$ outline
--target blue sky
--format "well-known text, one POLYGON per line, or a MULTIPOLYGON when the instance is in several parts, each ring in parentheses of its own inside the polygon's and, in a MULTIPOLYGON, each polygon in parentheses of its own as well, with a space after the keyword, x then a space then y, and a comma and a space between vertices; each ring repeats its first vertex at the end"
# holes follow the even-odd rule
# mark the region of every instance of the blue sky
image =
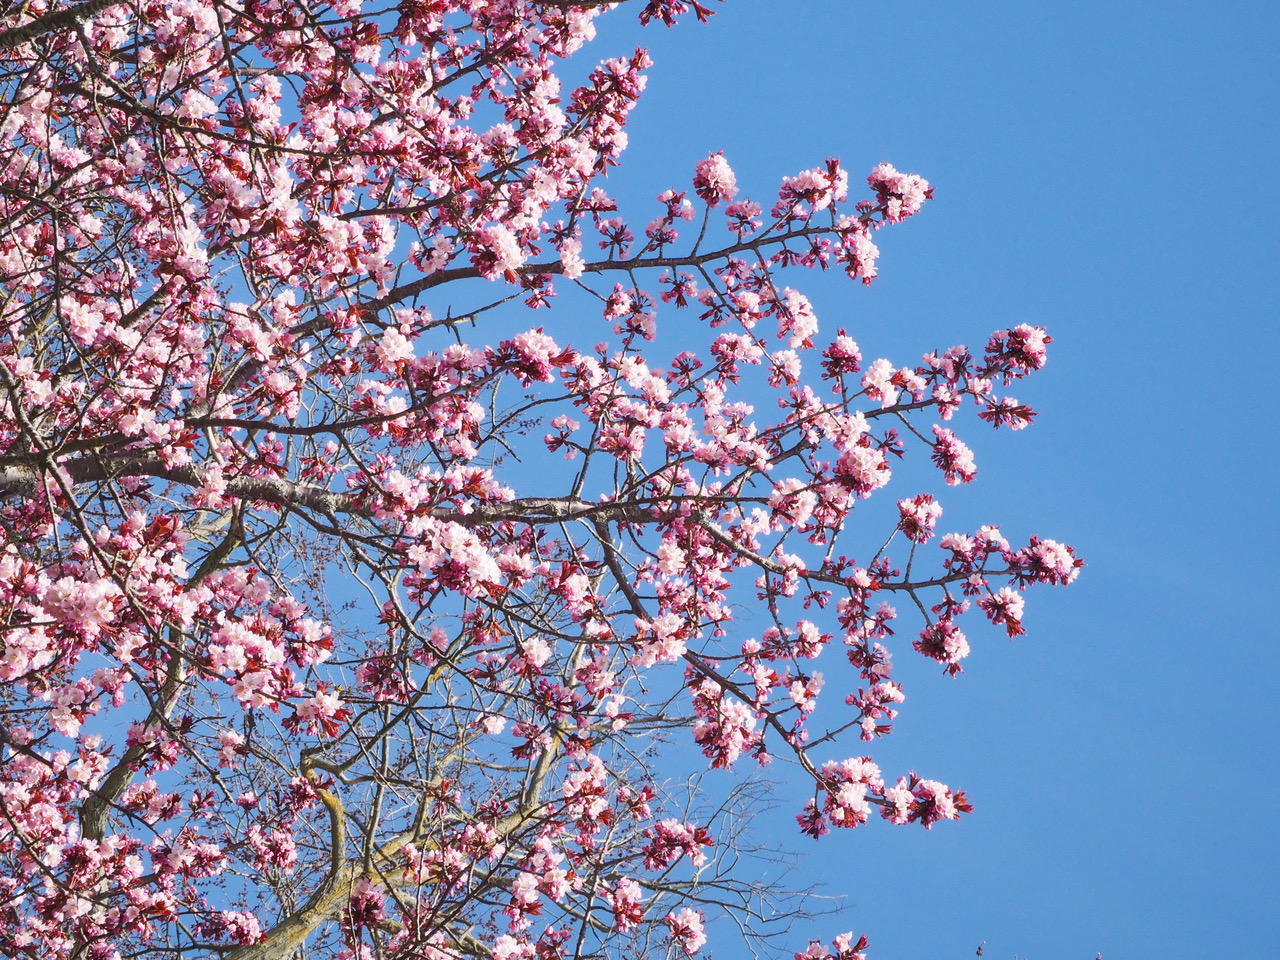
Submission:
POLYGON ((986 940, 986 957, 1054 960, 1274 955, 1280 936, 1280 801, 1280 631, 1275 627, 1278 457, 1275 352, 1280 95, 1280 6, 1265 2, 867 3, 850 0, 729 0, 709 25, 639 31, 621 14, 604 18, 591 58, 621 54, 641 40, 657 62, 631 127, 631 147, 610 184, 641 224, 661 188, 686 188, 697 159, 723 149, 745 193, 767 201, 782 177, 838 155, 855 174, 885 160, 930 178, 938 196, 917 219, 881 234, 881 277, 871 289, 801 273, 787 281, 810 295, 827 330, 846 325, 867 354, 913 363, 921 352, 961 341, 979 346, 992 329, 1026 321, 1047 326, 1055 339, 1048 367, 1017 391, 1042 414, 1030 431, 994 434, 969 420, 960 434, 977 450, 980 477, 970 490, 941 489, 948 530, 999 521, 1012 540, 1034 533, 1074 543, 1090 564, 1075 587, 1030 594, 1026 637, 1012 644, 983 631, 960 679, 916 670, 898 732, 876 752, 888 772, 913 767, 968 790, 978 808, 966 821, 925 831, 879 825, 796 845, 813 853, 806 868, 848 896, 842 912, 812 930, 827 938, 848 927, 871 935, 874 960, 967 958, 986 940))

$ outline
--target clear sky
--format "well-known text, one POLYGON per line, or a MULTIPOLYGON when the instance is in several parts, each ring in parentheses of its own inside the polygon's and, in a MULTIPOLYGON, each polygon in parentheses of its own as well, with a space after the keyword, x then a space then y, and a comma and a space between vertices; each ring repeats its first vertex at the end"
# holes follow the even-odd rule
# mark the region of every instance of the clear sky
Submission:
POLYGON ((687 188, 696 160, 723 149, 745 193, 768 203, 780 178, 838 155, 855 174, 885 160, 930 178, 938 194, 919 217, 879 235, 881 277, 871 289, 797 272, 787 281, 811 296, 826 330, 846 325, 867 354, 910 364, 924 351, 962 341, 978 347, 992 329, 1026 321, 1047 326, 1055 339, 1048 367, 1016 392, 1042 414, 1030 431, 993 434, 969 418, 960 433, 978 452, 979 481, 960 492, 935 484, 956 530, 999 521, 1012 540, 1036 533, 1073 543, 1090 564, 1075 587, 1029 594, 1026 637, 1013 643, 981 631, 962 677, 949 681, 926 663, 912 675, 899 730, 875 754, 894 775, 911 766, 967 790, 978 808, 967 820, 924 831, 880 824, 794 845, 813 852, 806 868, 848 895, 841 913, 813 929, 825 938, 849 927, 872 936, 873 960, 968 958, 986 940, 986 959, 1066 960, 1276 956, 1280 949, 1280 637, 1275 618, 1278 584, 1276 340, 1280 91, 1280 7, 1274 0, 870 3, 859 0, 729 0, 709 25, 639 31, 622 14, 604 18, 591 58, 626 53, 640 38, 657 61, 631 128, 632 146, 611 186, 642 224, 661 188, 687 188))

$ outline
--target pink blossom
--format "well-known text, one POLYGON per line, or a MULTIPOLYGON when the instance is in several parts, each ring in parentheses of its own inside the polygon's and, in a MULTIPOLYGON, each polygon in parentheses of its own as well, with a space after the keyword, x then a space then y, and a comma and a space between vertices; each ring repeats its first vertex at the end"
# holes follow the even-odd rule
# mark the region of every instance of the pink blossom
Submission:
POLYGON ((373 355, 376 368, 388 372, 396 371, 401 364, 412 360, 414 356, 413 345, 394 327, 389 327, 383 333, 373 355))
POLYGON ((530 960, 534 955, 533 949, 530 945, 511 935, 504 934, 497 937, 493 944, 492 953, 494 960, 530 960))
POLYGON ((582 243, 580 237, 572 237, 564 240, 556 247, 559 253, 564 276, 571 280, 580 278, 585 270, 585 262, 581 255, 582 243))
POLYGON ((1007 362, 1011 365, 1010 376, 1018 376, 1043 367, 1047 358, 1047 345, 1053 341, 1044 328, 1021 324, 1014 328, 994 332, 985 349, 990 359, 1007 362))
POLYGON ((969 812, 971 808, 963 793, 951 791, 949 787, 937 781, 920 779, 913 774, 908 778, 900 778, 896 785, 885 790, 883 795, 889 804, 882 809, 882 816, 896 824, 919 822, 928 830, 940 819, 958 819, 961 813, 969 812))
POLYGON ((670 929, 672 937, 688 956, 696 953, 706 942, 704 919, 701 912, 688 908, 684 908, 675 913, 670 913, 663 919, 670 929))
POLYGON ((637 926, 643 916, 642 893, 640 886, 633 879, 621 878, 611 888, 603 886, 601 892, 614 915, 614 928, 620 932, 625 932, 637 926))
POLYGON ((1027 570, 1026 579, 1059 585, 1069 584, 1078 577, 1083 561, 1076 557, 1071 547, 1050 539, 1043 540, 1032 536, 1029 546, 1018 553, 1017 559, 1027 570))
POLYGON ((662 821, 643 832, 648 841, 644 847, 644 862, 647 870, 657 870, 666 868, 683 856, 688 858, 695 867, 706 863, 707 856, 702 848, 712 845, 711 837, 704 828, 670 818, 662 821))
POLYGON ((932 495, 920 494, 909 500, 898 500, 898 506, 901 518, 900 526, 906 536, 914 542, 923 543, 932 537, 935 526, 942 513, 942 507, 934 501, 932 495))
POLYGON ((292 873, 298 862, 297 850, 292 832, 284 829, 265 829, 256 823, 250 826, 246 839, 249 849, 253 866, 260 871, 277 870, 286 874, 292 873))
POLYGON ((872 363, 862 378, 862 383, 868 397, 879 402, 882 408, 892 406, 898 400, 898 388, 893 382, 893 378, 896 372, 888 360, 878 359, 872 363))
POLYGON ((201 936, 216 940, 224 940, 234 944, 247 945, 263 942, 264 933, 256 915, 243 911, 221 910, 213 917, 202 921, 196 927, 201 936))
POLYGON ((1021 622, 1024 606, 1024 599, 1022 595, 1006 587, 993 594, 981 598, 976 602, 993 624, 1005 625, 1010 637, 1021 635, 1024 631, 1021 622))
POLYGON ((109 580, 100 580, 89 583, 82 583, 70 577, 63 577, 47 587, 39 600, 48 615, 72 628, 81 630, 91 636, 96 636, 104 626, 115 620, 115 608, 121 598, 118 586, 109 580))
POLYGON ((959 670, 958 662, 969 654, 970 648, 965 635, 951 619, 942 619, 936 623, 928 625, 920 632, 920 639, 913 643, 916 650, 942 663, 947 664, 951 673, 959 670))
POLYGON ((739 237, 751 234, 760 229, 762 222, 758 219, 763 211, 759 204, 746 200, 733 202, 725 208, 725 215, 730 227, 739 237))
POLYGON ((513 278, 517 270, 524 264, 526 257, 515 234, 505 226, 495 225, 476 230, 473 240, 473 262, 485 279, 494 280, 503 277, 513 278))
POLYGON ((836 471, 837 477, 847 484, 860 497, 865 498, 888 483, 890 478, 890 468, 882 452, 867 444, 855 444, 843 452, 838 461, 836 471))
POLYGON ((918 212, 925 200, 932 197, 934 191, 927 181, 915 174, 902 174, 890 164, 882 163, 876 167, 868 178, 868 183, 877 194, 884 207, 886 221, 895 223, 918 212))
POLYGON ((235 731, 229 729, 225 729, 219 732, 219 738, 220 748, 218 754, 220 767, 236 767, 239 757, 247 752, 244 737, 235 731))
POLYGON ((696 194, 712 208, 722 202, 732 201, 737 193, 737 185, 734 173, 720 152, 715 152, 696 164, 693 182, 696 194))
POLYGON ((824 358, 823 366, 829 376, 840 376, 846 373, 857 373, 860 369, 861 356, 857 343, 842 331, 839 335, 824 351, 824 358))
POLYGON ((976 477, 976 466, 971 449, 961 441, 948 429, 935 426, 933 432, 936 438, 932 459, 944 472, 947 484, 954 485, 971 482, 976 477))
POLYGON ((809 204, 814 213, 846 200, 848 187, 848 174, 834 161, 829 161, 825 168, 806 170, 793 177, 784 177, 779 195, 780 203, 775 209, 775 215, 787 209, 788 205, 797 201, 809 204))
POLYGON ((310 698, 299 703, 296 709, 297 718, 309 732, 332 736, 336 735, 342 723, 351 717, 351 712, 345 707, 342 699, 337 693, 322 688, 310 698))
POLYGON ((782 304, 779 309, 779 323, 778 334, 779 338, 787 337, 789 347, 811 346, 811 337, 818 332, 818 322, 808 298, 794 290, 787 288, 783 290, 782 304))

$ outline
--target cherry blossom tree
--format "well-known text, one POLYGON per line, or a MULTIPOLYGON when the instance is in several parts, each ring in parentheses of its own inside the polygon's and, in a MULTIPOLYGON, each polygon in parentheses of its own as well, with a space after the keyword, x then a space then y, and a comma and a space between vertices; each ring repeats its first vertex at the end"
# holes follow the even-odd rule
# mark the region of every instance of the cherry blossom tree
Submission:
MULTIPOLYGON (((890 657, 907 645, 955 675, 969 649, 962 617, 1021 635, 1025 589, 1074 580, 1082 561, 1050 538, 1013 545, 994 526, 943 535, 941 506, 929 493, 900 492, 895 525, 853 541, 852 519, 905 457, 931 458, 951 486, 975 479, 973 453, 949 425, 966 407, 995 427, 1025 428, 1035 414, 1003 389, 1043 366, 1050 337, 1028 324, 997 331, 979 352, 953 346, 908 365, 863 356, 850 332, 825 330, 789 276, 815 266, 873 282, 879 230, 915 215, 933 194, 925 179, 882 163, 862 182, 832 159, 790 177, 760 203, 748 198, 725 157, 712 152, 631 222, 605 189, 650 65, 644 50, 599 61, 585 51, 605 10, 665 26, 712 12, 700 2, 557 0, 135 0, 28 0, 2 8, 0 137, 0 612, 0 953, 12 957, 361 957, 514 960, 697 955, 717 914, 756 930, 763 887, 740 857, 733 823, 755 799, 744 771, 772 760, 811 787, 796 836, 884 821, 928 827, 969 810, 964 793, 910 771, 884 773, 867 753, 905 701, 890 657)), ((794 930, 804 960, 860 957, 866 941, 814 941, 794 930)))

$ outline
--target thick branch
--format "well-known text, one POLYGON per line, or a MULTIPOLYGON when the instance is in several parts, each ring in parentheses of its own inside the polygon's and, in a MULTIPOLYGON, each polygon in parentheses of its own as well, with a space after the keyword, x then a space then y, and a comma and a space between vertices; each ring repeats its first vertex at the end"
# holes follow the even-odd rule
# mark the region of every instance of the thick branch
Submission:
POLYGON ((90 19, 110 7, 120 5, 121 0, 88 0, 86 2, 43 16, 0 34, 0 50, 12 49, 46 34, 59 30, 71 28, 77 23, 90 19))
MULTIPOLYGON (((561 498, 528 497, 505 503, 476 505, 468 509, 434 508, 429 511, 432 517, 470 527, 502 522, 555 523, 577 520, 642 523, 654 521, 654 504, 631 502, 594 502, 571 497, 561 498)), ((332 491, 326 488, 283 478, 261 477, 237 477, 227 480, 223 496, 239 500, 264 502, 329 515, 373 516, 373 512, 357 493, 332 491)), ((122 457, 105 460, 94 457, 77 458, 58 465, 62 473, 74 485, 133 477, 151 477, 194 488, 204 482, 198 465, 166 466, 159 458, 142 456, 134 458, 122 457)), ((33 497, 39 493, 40 472, 30 467, 11 467, 0 470, 0 500, 15 496, 33 497)))

